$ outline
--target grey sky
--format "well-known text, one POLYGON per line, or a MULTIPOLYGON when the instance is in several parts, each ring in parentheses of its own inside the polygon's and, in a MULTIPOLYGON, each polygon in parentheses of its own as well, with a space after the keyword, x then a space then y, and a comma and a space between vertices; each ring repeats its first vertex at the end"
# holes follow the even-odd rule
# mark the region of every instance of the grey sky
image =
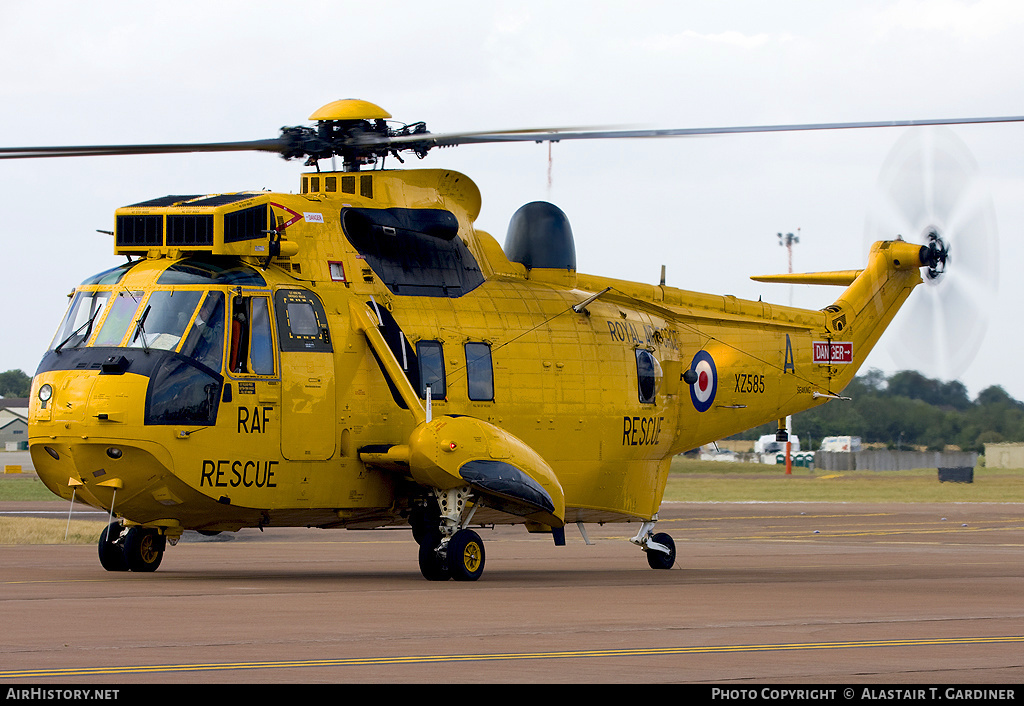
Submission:
MULTIPOLYGON (((298 9, 279 2, 218 2, 149 5, 130 2, 9 2, 5 8, 5 41, 0 47, 0 143, 8 145, 213 141, 274 137, 282 125, 305 124, 313 110, 337 98, 358 97, 380 104, 402 122, 424 120, 432 131, 572 126, 689 127, 1024 114, 1019 75, 1024 5, 1007 0, 868 2, 520 2, 508 7, 475 2, 306 2, 298 9)), ((819 309, 837 298, 840 289, 758 284, 749 275, 786 271, 786 255, 775 234, 800 231, 793 262, 795 271, 857 268, 865 264, 868 216, 874 210, 876 182, 889 153, 906 129, 872 131, 555 144, 548 184, 548 148, 530 143, 449 148, 405 165, 459 169, 477 182, 485 203, 477 225, 502 241, 513 210, 533 199, 550 199, 568 214, 575 234, 580 271, 656 283, 663 263, 673 286, 819 309)), ((86 276, 118 263, 108 236, 116 207, 165 194, 252 190, 296 191, 303 165, 264 154, 1 161, 3 216, 5 331, 0 368, 34 370, 67 304, 65 295, 86 276)), ((972 395, 993 383, 1024 400, 1024 383, 1015 366, 1021 335, 1004 325, 1024 286, 1015 269, 1024 217, 1024 124, 955 128, 979 166, 979 183, 991 195, 999 236, 998 289, 978 312, 992 312, 979 353, 962 378, 972 395)), ((891 372, 897 368, 885 351, 900 337, 898 321, 867 364, 891 372)), ((967 246, 958 242, 953 268, 967 246)))

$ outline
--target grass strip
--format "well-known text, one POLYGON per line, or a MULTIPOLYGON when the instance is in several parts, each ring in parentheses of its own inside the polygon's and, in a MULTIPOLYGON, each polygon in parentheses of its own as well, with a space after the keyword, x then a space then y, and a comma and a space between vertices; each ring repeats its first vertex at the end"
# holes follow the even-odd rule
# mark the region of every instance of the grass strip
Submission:
POLYGON ((100 521, 72 520, 69 524, 66 520, 33 518, 29 517, 0 517, 0 545, 23 544, 39 545, 54 544, 95 544, 107 522, 100 521))
POLYGON ((664 500, 694 502, 876 502, 939 503, 970 502, 1024 502, 1024 470, 975 468, 973 483, 939 482, 937 469, 920 469, 905 471, 856 471, 828 472, 794 466, 788 476, 784 466, 692 460, 679 458, 673 461, 664 500))
MULTIPOLYGON (((1024 503, 1024 470, 975 468, 973 483, 939 482, 936 469, 922 469, 907 471, 865 471, 819 472, 813 469, 796 467, 786 476, 784 466, 776 465, 698 461, 677 457, 673 462, 664 497, 666 501, 695 502, 714 502, 947 503, 991 502, 1024 503)), ((0 517, 0 544, 95 544, 105 522, 72 520, 66 540, 67 520, 0 517)), ((58 499, 34 476, 0 476, 0 501, 48 501, 58 499)))
POLYGON ((0 477, 0 501, 42 501, 59 500, 58 496, 54 495, 34 474, 6 474, 0 477))

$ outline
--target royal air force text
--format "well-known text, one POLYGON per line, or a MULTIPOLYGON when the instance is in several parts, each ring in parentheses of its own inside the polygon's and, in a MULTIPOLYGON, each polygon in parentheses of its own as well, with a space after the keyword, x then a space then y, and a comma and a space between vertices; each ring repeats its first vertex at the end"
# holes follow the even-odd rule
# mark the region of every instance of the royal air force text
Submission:
MULTIPOLYGON (((635 345, 666 345, 671 348, 678 350, 678 345, 672 334, 664 329, 645 324, 642 324, 639 330, 634 322, 607 321, 608 329, 613 340, 635 345)), ((766 390, 766 376, 762 374, 735 373, 735 392, 749 394, 763 394, 766 390)), ((787 351, 787 362, 791 360, 791 352, 787 351)))

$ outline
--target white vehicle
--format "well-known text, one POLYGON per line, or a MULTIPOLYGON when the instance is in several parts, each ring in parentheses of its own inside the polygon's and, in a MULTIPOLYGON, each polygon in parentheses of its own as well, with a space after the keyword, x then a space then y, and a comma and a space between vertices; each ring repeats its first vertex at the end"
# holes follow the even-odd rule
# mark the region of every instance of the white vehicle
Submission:
MULTIPOLYGON (((777 454, 785 454, 786 450, 786 443, 777 441, 775 434, 762 435, 754 444, 754 451, 759 457, 760 463, 767 464, 777 464, 777 454)), ((799 437, 794 434, 790 434, 790 453, 791 457, 800 451, 800 446, 799 437)))
MULTIPOLYGON (((786 449, 786 443, 777 441, 775 434, 762 435, 754 444, 754 452, 760 454, 768 454, 785 453, 786 449)), ((790 438, 791 446, 790 450, 792 454, 800 451, 800 446, 799 437, 791 433, 790 438)))
POLYGON ((735 462, 739 460, 738 455, 733 451, 725 449, 720 449, 715 443, 703 445, 700 449, 700 460, 720 461, 729 462, 735 462))
POLYGON ((831 452, 856 452, 861 450, 861 438, 854 436, 829 436, 822 439, 820 450, 831 452))

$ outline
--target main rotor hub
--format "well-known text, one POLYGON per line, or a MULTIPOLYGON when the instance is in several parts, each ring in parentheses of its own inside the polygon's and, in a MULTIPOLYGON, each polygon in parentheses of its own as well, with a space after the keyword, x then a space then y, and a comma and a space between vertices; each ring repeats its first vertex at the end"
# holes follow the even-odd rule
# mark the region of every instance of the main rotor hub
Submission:
POLYGON ((403 151, 411 152, 422 159, 431 147, 425 142, 414 141, 398 144, 393 143, 394 138, 428 134, 423 122, 393 127, 386 122, 392 115, 375 104, 360 100, 346 99, 325 105, 313 113, 309 118, 318 122, 316 128, 300 127, 282 127, 282 136, 286 142, 281 154, 287 159, 306 157, 306 166, 316 166, 319 160, 339 155, 343 160, 345 171, 357 171, 363 166, 371 165, 389 155, 403 161, 399 153, 403 151))

